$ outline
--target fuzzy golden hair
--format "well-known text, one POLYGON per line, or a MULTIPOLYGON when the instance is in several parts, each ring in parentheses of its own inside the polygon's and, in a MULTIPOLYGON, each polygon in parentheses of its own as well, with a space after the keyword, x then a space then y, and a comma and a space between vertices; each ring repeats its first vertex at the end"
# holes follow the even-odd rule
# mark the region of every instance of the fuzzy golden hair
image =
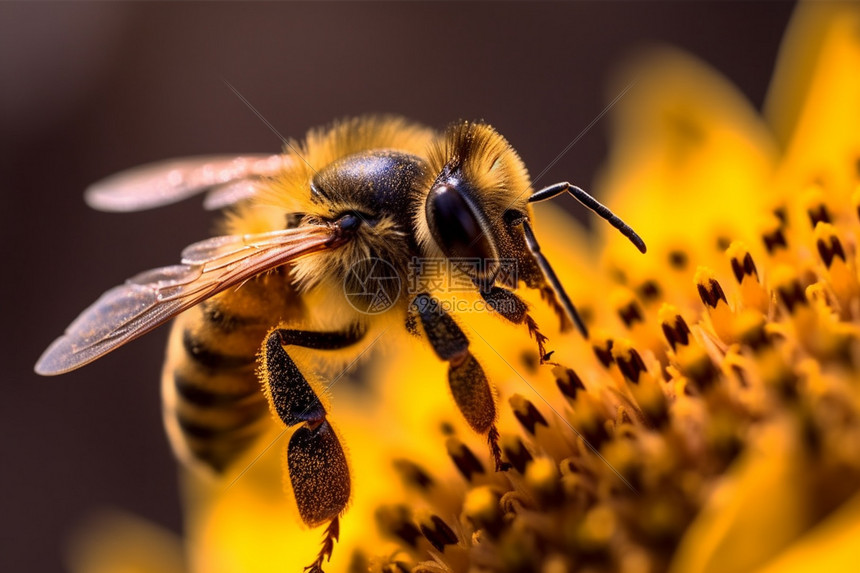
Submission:
MULTIPOLYGON (((437 178, 457 171, 475 189, 480 191, 481 216, 490 226, 499 225, 506 210, 513 209, 529 214, 528 199, 531 189, 530 179, 524 163, 508 141, 491 126, 485 123, 462 121, 453 124, 438 138, 430 146, 426 153, 429 168, 426 178, 421 185, 428 193, 437 178)), ((417 238, 424 252, 431 256, 444 257, 432 237, 423 207, 416 212, 414 221, 417 238)))
POLYGON ((309 191, 309 184, 317 171, 339 159, 358 152, 374 149, 386 149, 400 151, 422 157, 437 134, 431 129, 395 116, 365 116, 336 122, 328 127, 310 131, 304 142, 291 141, 284 151, 292 165, 273 180, 259 198, 259 203, 279 207, 286 213, 304 213, 321 217, 330 217, 337 211, 343 211, 356 207, 347 202, 323 205, 312 201, 309 191))

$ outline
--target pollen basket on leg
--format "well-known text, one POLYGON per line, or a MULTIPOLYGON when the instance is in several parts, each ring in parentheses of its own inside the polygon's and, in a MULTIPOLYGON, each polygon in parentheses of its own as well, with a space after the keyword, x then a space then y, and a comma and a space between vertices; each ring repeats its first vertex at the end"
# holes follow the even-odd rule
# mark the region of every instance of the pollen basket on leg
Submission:
POLYGON ((291 484, 302 520, 309 526, 314 527, 336 518, 344 509, 349 501, 351 489, 351 479, 346 455, 336 434, 326 420, 315 427, 302 426, 292 435, 286 449, 286 463, 291 484))

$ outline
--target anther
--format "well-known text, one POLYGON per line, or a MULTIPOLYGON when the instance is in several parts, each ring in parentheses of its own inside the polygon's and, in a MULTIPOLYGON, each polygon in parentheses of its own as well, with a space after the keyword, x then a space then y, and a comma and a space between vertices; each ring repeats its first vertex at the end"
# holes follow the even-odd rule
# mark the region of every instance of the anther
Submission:
POLYGON ((529 434, 534 435, 538 424, 548 427, 547 421, 533 403, 528 400, 520 394, 514 394, 508 399, 515 416, 522 426, 529 434))
POLYGON ((451 437, 446 442, 446 447, 448 454, 451 458, 460 472, 467 481, 471 481, 473 475, 485 473, 485 469, 481 463, 471 450, 461 441, 455 437, 451 437))
POLYGON ((804 290, 798 278, 791 269, 784 267, 779 267, 773 274, 773 281, 778 299, 785 306, 789 313, 793 313, 798 306, 806 306, 808 303, 804 290))
POLYGON ((511 463, 512 467, 520 473, 524 473, 527 465, 532 461, 533 457, 519 437, 512 435, 507 435, 502 438, 501 447, 506 459, 511 463))
POLYGON ((600 362, 605 368, 609 368, 613 361, 612 351, 613 341, 611 338, 599 338, 595 337, 592 348, 596 356, 600 362))
POLYGON ((839 238, 836 234, 835 229, 832 225, 825 223, 820 223, 815 228, 814 234, 816 239, 816 245, 820 256, 825 265, 830 268, 835 257, 839 257, 844 263, 847 259, 843 247, 839 238))
POLYGON ((689 327, 676 308, 664 303, 659 312, 662 330, 666 339, 673 351, 677 351, 679 345, 684 346, 689 345, 691 332, 689 327))
POLYGON ((422 534, 418 527, 414 524, 410 509, 405 505, 397 504, 395 505, 384 505, 377 508, 375 512, 375 520, 378 528, 383 535, 402 541, 408 546, 414 549, 418 548, 418 542, 422 534))
POLYGON ((778 206, 772 209, 772 213, 778 220, 780 225, 783 226, 787 225, 788 221, 788 215, 786 207, 784 206, 778 206))
POLYGON ((721 301, 727 304, 727 300, 723 291, 719 283, 709 270, 700 267, 696 274, 695 280, 698 292, 703 303, 712 308, 716 308, 719 302, 721 301))
POLYGON ((404 483, 415 487, 421 490, 429 490, 434 484, 434 480, 421 466, 407 459, 400 458, 393 461, 393 466, 400 476, 404 483))
POLYGON ((639 285, 636 289, 636 291, 640 298, 645 302, 650 302, 658 300, 661 295, 661 289, 659 283, 652 279, 648 279, 639 285))
POLYGON ((648 371, 640 355, 636 349, 626 345, 618 344, 614 350, 614 356, 620 370, 626 379, 634 384, 638 384, 641 373, 648 371))
POLYGON ((782 222, 774 215, 765 227, 762 233, 762 239, 767 252, 772 255, 779 250, 784 249, 788 247, 782 222))
POLYGON ((628 329, 632 327, 637 323, 644 323, 644 316, 641 307, 631 292, 626 289, 618 289, 613 294, 613 304, 619 317, 628 329))
POLYGON ((815 228, 818 223, 831 223, 831 216, 826 206, 824 192, 819 184, 812 184, 806 189, 801 200, 805 207, 812 228, 815 228))
POLYGON ((727 254, 730 259, 733 273, 739 285, 743 282, 744 277, 748 276, 752 277, 756 280, 758 280, 757 270, 751 255, 745 245, 741 241, 736 241, 731 244, 727 250, 727 254))
POLYGON ((687 253, 679 249, 676 249, 669 252, 668 259, 670 266, 677 270, 684 270, 687 266, 689 259, 687 253))
POLYGON ((434 515, 430 515, 420 520, 420 528, 421 532, 430 543, 439 551, 443 551, 446 545, 454 545, 458 543, 457 537, 453 530, 438 516, 434 515))
POLYGON ((557 367, 553 371, 556 377, 556 383, 562 394, 572 400, 576 399, 578 392, 586 390, 585 386, 575 371, 569 368, 557 367))

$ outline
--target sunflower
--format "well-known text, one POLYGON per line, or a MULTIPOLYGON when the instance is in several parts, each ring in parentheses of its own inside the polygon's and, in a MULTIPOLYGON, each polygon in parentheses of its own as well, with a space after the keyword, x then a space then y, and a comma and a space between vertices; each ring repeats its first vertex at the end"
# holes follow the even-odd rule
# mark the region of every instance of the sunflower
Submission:
MULTIPOLYGON (((786 35, 762 118, 718 75, 690 57, 668 49, 652 51, 619 73, 617 86, 636 85, 614 110, 613 149, 597 192, 647 240, 650 254, 643 257, 609 231, 597 249, 570 254, 569 244, 588 244, 587 235, 564 214, 539 204, 537 231, 551 261, 567 261, 558 271, 593 334, 589 341, 548 328, 556 319, 538 300, 530 301, 554 351, 545 365, 522 332, 480 312, 457 316, 498 393, 502 450, 511 470, 495 473, 487 461, 486 447, 457 416, 444 385, 445 369, 428 350, 393 344, 362 375, 385 385, 340 389, 333 407, 350 449, 355 492, 328 569, 332 571, 587 571, 659 572, 854 570, 860 561, 860 289, 856 244, 860 223, 860 77, 860 11, 857 5, 812 2, 800 5, 786 35)), ((235 475, 213 489, 186 478, 186 570, 205 573, 298 570, 316 557, 321 532, 302 529, 292 500, 282 494, 279 435, 272 434, 267 451, 250 453, 235 475)), ((114 517, 91 528, 75 546, 79 571, 179 571, 178 542, 129 517, 114 517), (116 551, 103 551, 106 528, 116 551)))

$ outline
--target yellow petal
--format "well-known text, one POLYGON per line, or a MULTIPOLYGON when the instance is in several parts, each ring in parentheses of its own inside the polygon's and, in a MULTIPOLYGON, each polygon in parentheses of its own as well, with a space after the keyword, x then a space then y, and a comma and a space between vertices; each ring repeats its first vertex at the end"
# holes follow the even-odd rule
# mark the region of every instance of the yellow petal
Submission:
POLYGON ((767 565, 756 573, 802 573, 810 571, 844 572, 855 571, 860 561, 860 503, 860 494, 857 494, 767 565))
POLYGON ((841 199, 850 197, 857 179, 857 162, 860 146, 860 73, 860 4, 848 2, 807 2, 798 7, 786 36, 766 106, 767 117, 785 145, 785 156, 779 185, 783 193, 793 194, 815 180, 820 181, 829 195, 838 194, 841 199))
POLYGON ((769 429, 755 445, 749 445, 749 449, 730 471, 724 481, 714 492, 683 538, 670 569, 672 573, 715 573, 727 571, 748 571, 764 563, 798 537, 809 524, 805 488, 806 461, 798 450, 797 439, 788 425, 783 424, 769 429))
MULTIPOLYGON (((737 90, 718 74, 700 62, 679 52, 662 49, 651 53, 629 67, 616 84, 616 92, 633 82, 629 91, 613 109, 612 152, 604 174, 599 180, 599 196, 604 197, 615 212, 637 230, 648 245, 649 253, 642 257, 612 229, 602 229, 608 240, 608 252, 611 260, 621 260, 628 268, 649 265, 653 268, 665 268, 670 251, 682 249, 690 260, 707 260, 719 251, 724 251, 728 244, 720 245, 720 239, 747 239, 752 243, 753 216, 771 206, 765 192, 776 158, 776 151, 768 133, 755 111, 737 90)), ((682 280, 692 279, 691 268, 682 280)))

